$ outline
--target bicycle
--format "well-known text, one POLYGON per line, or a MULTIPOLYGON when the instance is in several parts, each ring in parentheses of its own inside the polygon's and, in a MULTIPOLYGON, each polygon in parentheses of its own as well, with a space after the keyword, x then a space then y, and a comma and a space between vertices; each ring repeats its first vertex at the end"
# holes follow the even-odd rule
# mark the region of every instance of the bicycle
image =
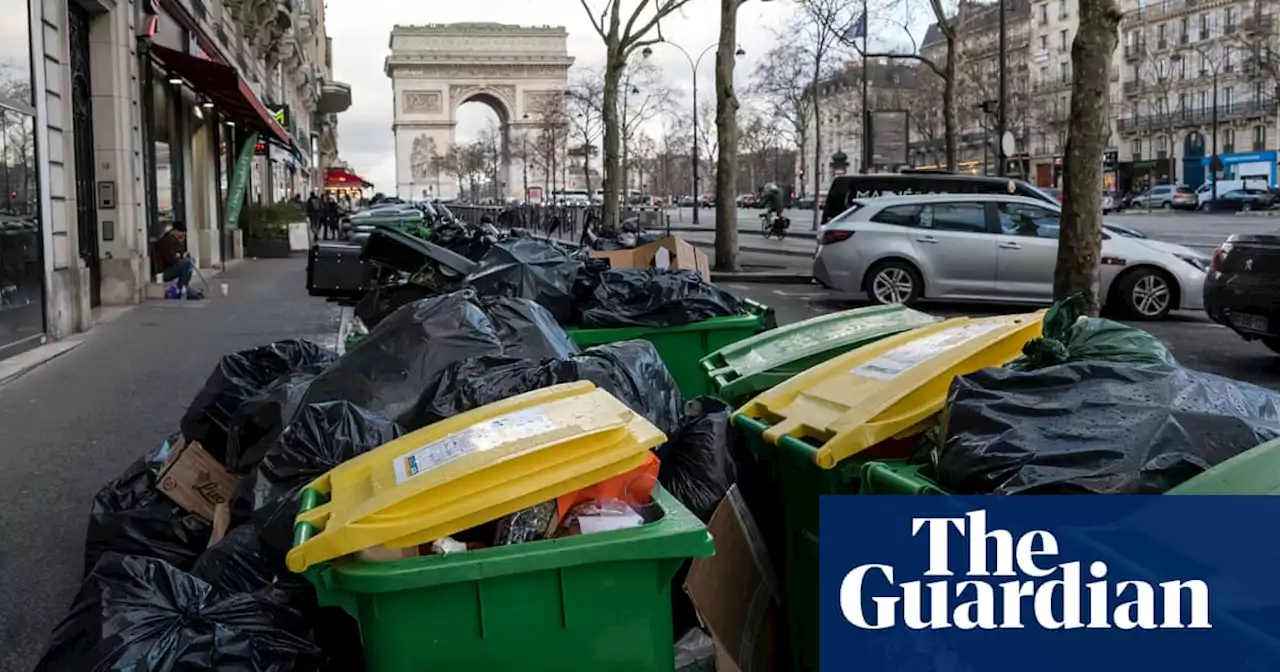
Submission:
POLYGON ((779 241, 784 240, 786 236, 786 231, 789 227, 790 223, 786 217, 771 211, 766 211, 760 215, 762 222, 762 235, 766 240, 771 236, 776 236, 779 241))

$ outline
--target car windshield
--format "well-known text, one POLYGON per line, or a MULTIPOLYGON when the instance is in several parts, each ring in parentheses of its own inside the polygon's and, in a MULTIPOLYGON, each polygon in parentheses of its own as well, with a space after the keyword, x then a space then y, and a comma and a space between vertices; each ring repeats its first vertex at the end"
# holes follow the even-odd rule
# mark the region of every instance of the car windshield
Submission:
POLYGON ((1176 191, 1179 194, 1194 194, 1195 192, 1189 187, 1183 186, 1179 186, 1176 191))

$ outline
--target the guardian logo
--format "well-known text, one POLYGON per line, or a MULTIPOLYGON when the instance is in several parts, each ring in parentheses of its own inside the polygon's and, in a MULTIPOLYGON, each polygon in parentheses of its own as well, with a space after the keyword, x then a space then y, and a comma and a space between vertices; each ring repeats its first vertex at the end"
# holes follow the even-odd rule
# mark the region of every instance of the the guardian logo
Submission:
POLYGON ((841 581, 839 603, 842 616, 855 627, 874 631, 902 626, 915 630, 952 628, 989 630, 1034 627, 1049 629, 1212 629, 1209 617, 1209 587, 1204 580, 1173 580, 1153 584, 1143 581, 1107 581, 1108 567, 1105 562, 1055 562, 1059 553, 1058 540, 1049 531, 1035 530, 1017 537, 1005 529, 988 529, 986 511, 976 510, 957 517, 913 517, 910 535, 928 541, 928 568, 923 574, 939 580, 895 582, 895 567, 884 564, 863 564, 849 571, 841 581), (958 580, 949 560, 950 543, 967 543, 967 565, 958 580))

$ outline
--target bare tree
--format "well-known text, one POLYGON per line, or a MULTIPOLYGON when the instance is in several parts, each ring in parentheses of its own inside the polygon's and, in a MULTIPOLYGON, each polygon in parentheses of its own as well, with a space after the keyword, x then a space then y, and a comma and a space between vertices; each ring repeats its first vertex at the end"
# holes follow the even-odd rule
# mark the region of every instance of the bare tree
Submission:
POLYGON ((629 62, 622 81, 620 116, 622 131, 622 152, 620 180, 624 194, 630 187, 630 159, 635 142, 643 136, 640 129, 662 113, 673 109, 676 96, 663 80, 661 70, 646 59, 634 59, 629 62))
MULTIPOLYGON (((716 114, 716 105, 714 101, 703 100, 696 112, 698 116, 698 126, 697 130, 699 149, 702 154, 697 157, 700 163, 707 166, 712 173, 716 170, 716 164, 719 140, 714 122, 716 114)), ((695 193, 695 197, 701 195, 695 193)))
POLYGON ((735 92, 734 80, 737 52, 736 26, 738 10, 747 0, 720 0, 720 26, 715 65, 716 81, 716 127, 718 150, 716 159, 715 180, 716 206, 715 267, 721 271, 737 271, 738 227, 736 207, 735 188, 738 153, 738 130, 736 115, 740 105, 735 92))
POLYGON ((1102 212, 1101 201, 1102 165, 1100 160, 1106 148, 1109 122, 1109 105, 1108 90, 1112 56, 1118 42, 1118 27, 1122 17, 1115 0, 1079 0, 1079 27, 1072 46, 1073 84, 1072 88, 1070 123, 1065 160, 1063 188, 1064 200, 1054 281, 1054 297, 1059 300, 1080 292, 1088 301, 1090 314, 1096 315, 1100 305, 1099 288, 1102 212))
MULTIPOLYGON (((598 140, 603 129, 603 121, 604 115, 602 107, 603 86, 599 78, 589 73, 576 79, 570 88, 566 97, 568 104, 567 116, 574 130, 573 137, 569 144, 580 143, 571 153, 582 157, 585 187, 589 198, 592 193, 590 175, 590 158, 598 153, 598 148, 594 143, 598 140)), ((606 192, 605 199, 609 197, 606 192)))
MULTIPOLYGON (((808 135, 808 121, 811 98, 807 95, 809 78, 808 65, 802 50, 792 40, 781 39, 776 46, 767 53, 753 74, 753 90, 766 105, 776 127, 783 136, 796 150, 796 155, 803 161, 803 154, 808 135)), ((798 192, 803 195, 807 193, 805 186, 804 172, 801 171, 798 192)))
POLYGON ((622 75, 633 53, 662 39, 660 21, 687 4, 691 0, 638 0, 630 12, 624 10, 622 0, 601 0, 602 9, 597 13, 590 0, 579 0, 596 32, 605 45, 606 56, 603 89, 604 160, 604 185, 603 222, 606 227, 617 228, 619 221, 620 158, 621 128, 619 121, 619 91, 622 75))
MULTIPOLYGON (((664 193, 677 200, 692 184, 692 173, 689 158, 689 148, 692 144, 691 120, 679 114, 669 114, 662 117, 662 131, 658 141, 657 166, 656 170, 658 179, 664 193)), ((690 195, 696 198, 697 194, 689 191, 690 195)))
MULTIPOLYGON (((801 8, 793 38, 801 47, 810 68, 809 107, 813 121, 812 134, 814 138, 813 172, 815 196, 820 192, 818 177, 821 173, 822 156, 820 84, 833 68, 831 61, 834 50, 840 43, 842 35, 852 23, 843 23, 847 2, 843 0, 798 0, 801 8)), ((818 230, 821 214, 820 199, 815 197, 813 202, 812 229, 818 230)))

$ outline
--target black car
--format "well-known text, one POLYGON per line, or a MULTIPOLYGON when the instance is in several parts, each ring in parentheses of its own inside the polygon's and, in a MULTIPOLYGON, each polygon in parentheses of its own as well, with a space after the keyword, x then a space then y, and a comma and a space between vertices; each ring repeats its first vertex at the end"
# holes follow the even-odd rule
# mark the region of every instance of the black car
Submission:
POLYGON ((1274 203, 1274 197, 1270 191, 1258 189, 1236 189, 1218 195, 1218 199, 1209 201, 1209 209, 1215 211, 1234 211, 1247 212, 1255 210, 1265 210, 1271 208, 1274 203))
POLYGON ((1275 352, 1280 353, 1280 235, 1255 235, 1233 234, 1213 255, 1211 266, 1204 283, 1204 300, 1206 311, 1212 320, 1231 328, 1249 341, 1258 340, 1275 352))

